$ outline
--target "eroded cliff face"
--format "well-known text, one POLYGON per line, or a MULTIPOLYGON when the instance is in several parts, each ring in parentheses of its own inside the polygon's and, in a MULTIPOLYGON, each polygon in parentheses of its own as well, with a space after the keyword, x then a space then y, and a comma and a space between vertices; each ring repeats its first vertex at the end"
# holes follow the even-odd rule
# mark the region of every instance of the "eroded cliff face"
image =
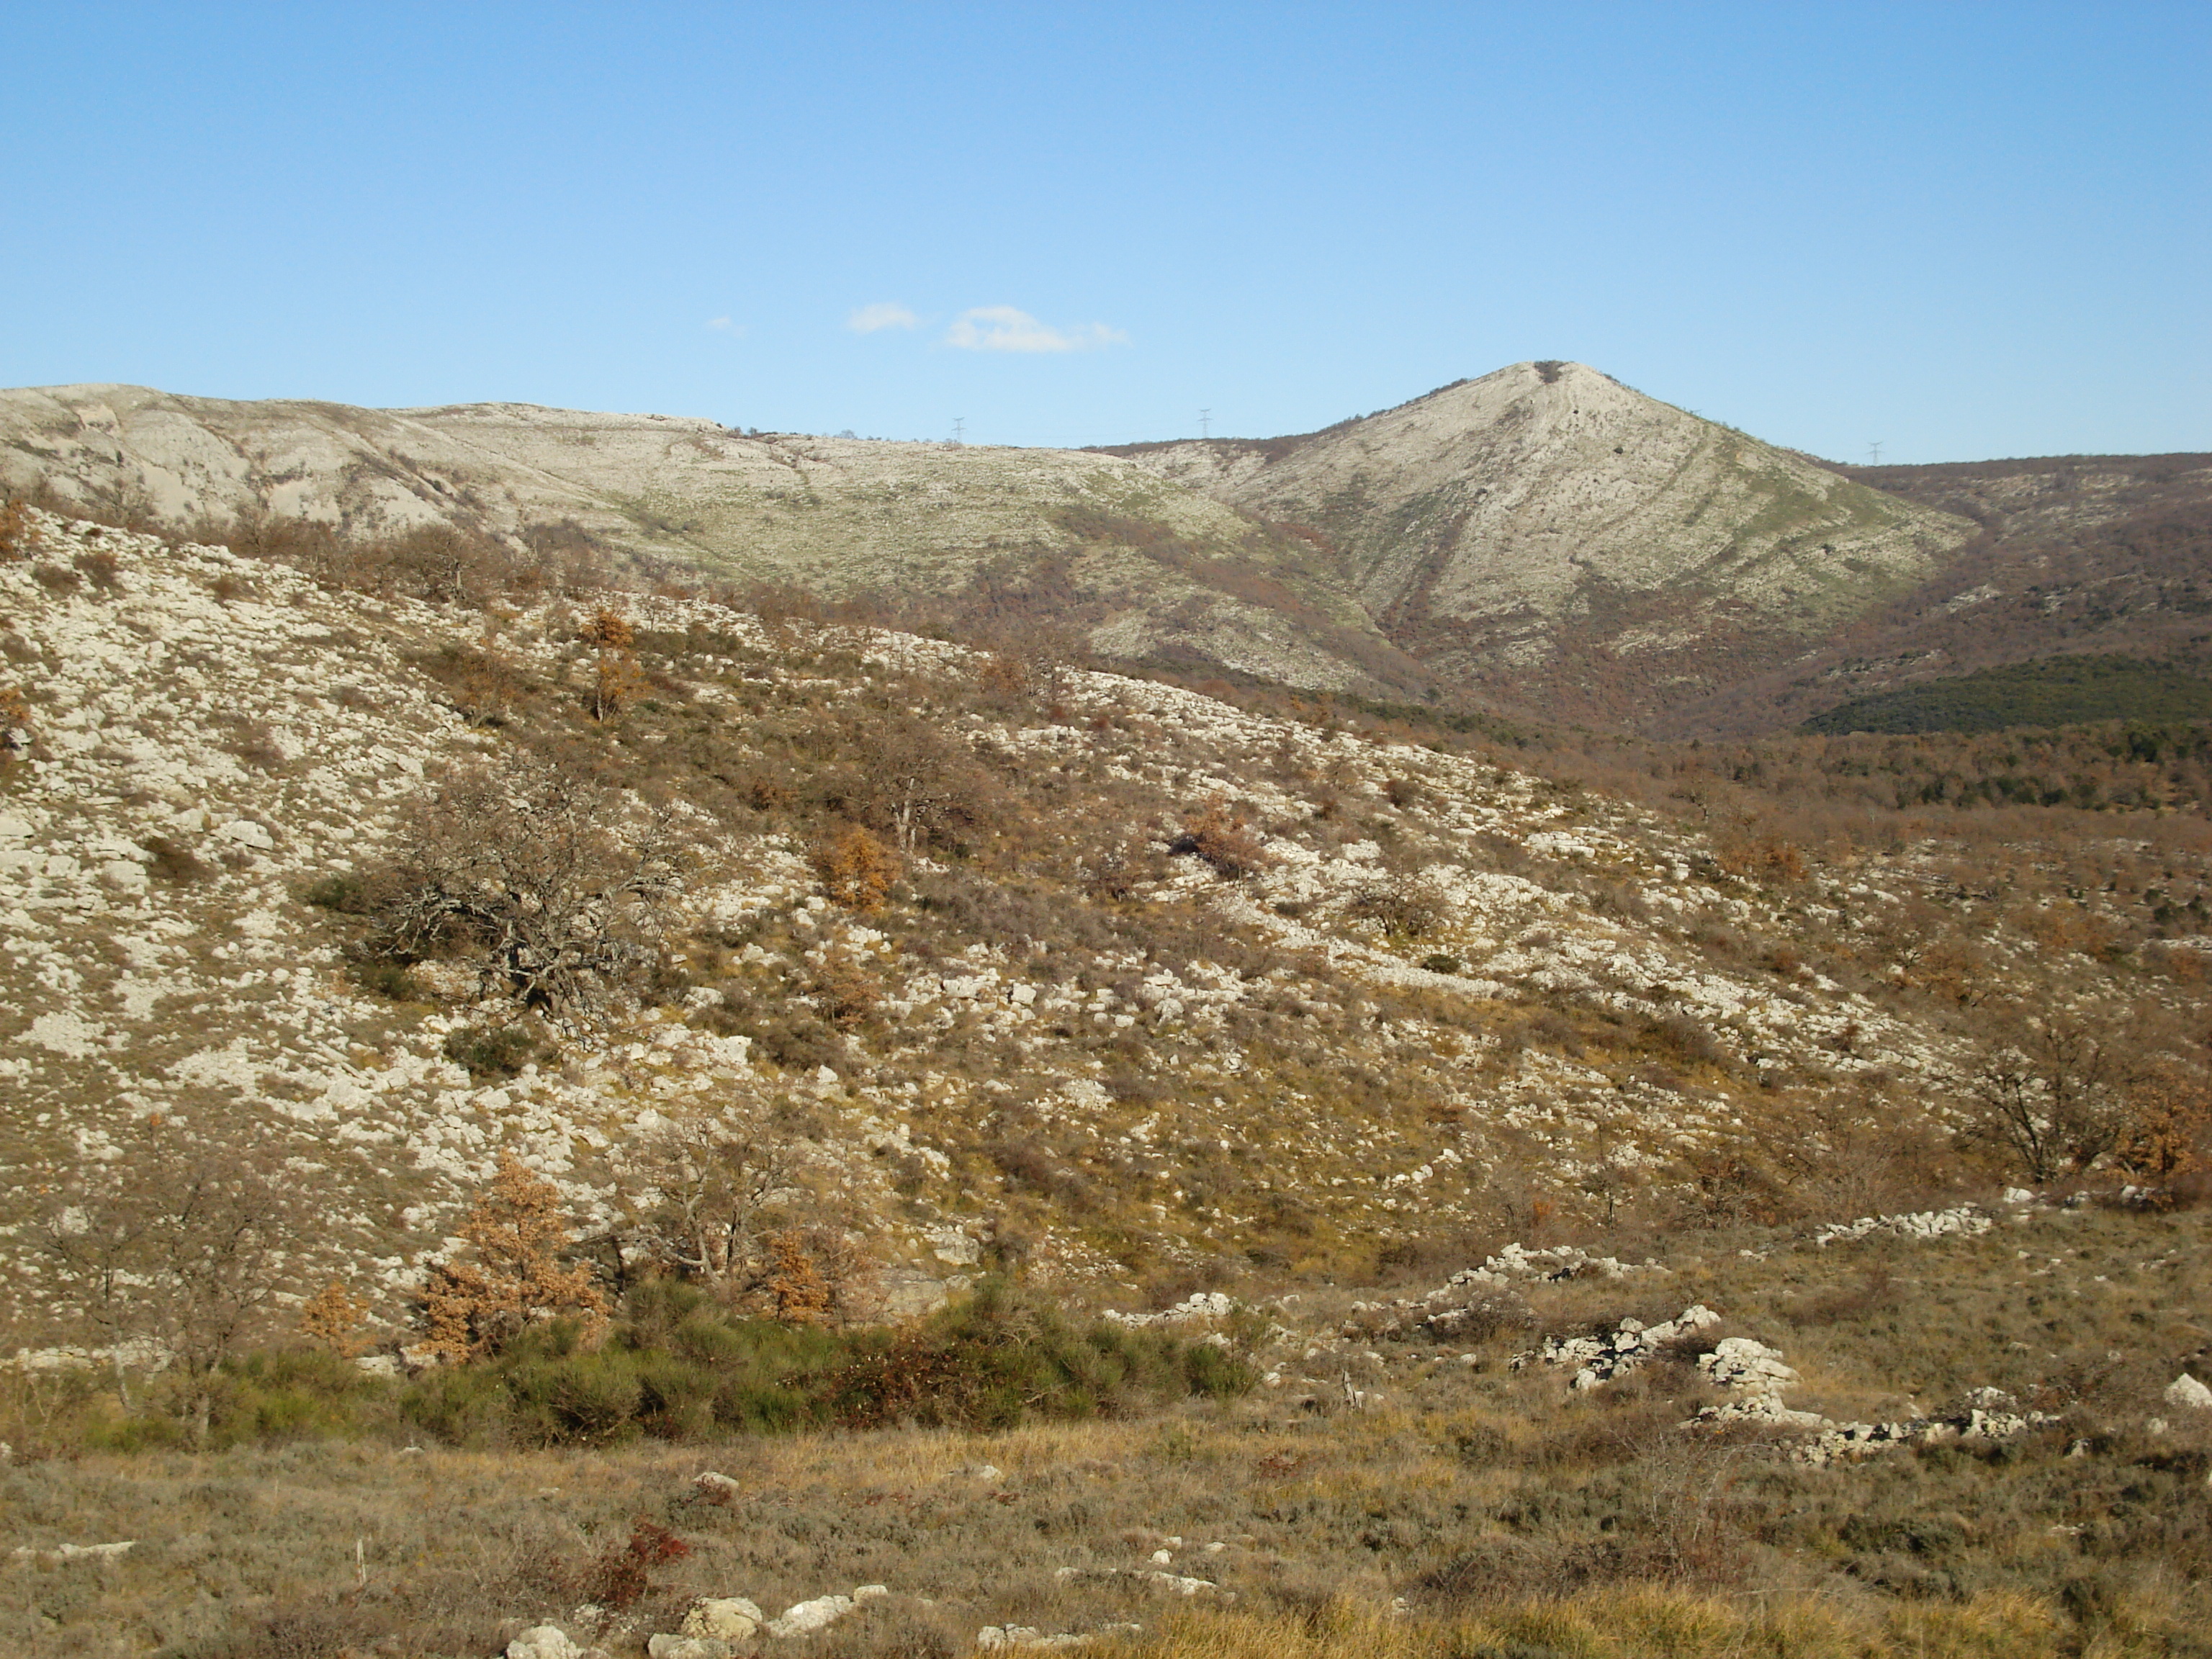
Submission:
POLYGON ((1969 520, 1902 501, 1639 393, 1582 364, 1524 362, 1320 433, 1257 443, 1230 441, 1139 447, 1119 452, 1160 475, 1265 518, 1312 526, 1335 546, 1349 581, 1388 634, 1445 680, 1533 703, 1565 697, 1570 712, 1635 715, 1710 684, 1723 663, 1797 648, 1928 574, 1975 532, 1969 520))

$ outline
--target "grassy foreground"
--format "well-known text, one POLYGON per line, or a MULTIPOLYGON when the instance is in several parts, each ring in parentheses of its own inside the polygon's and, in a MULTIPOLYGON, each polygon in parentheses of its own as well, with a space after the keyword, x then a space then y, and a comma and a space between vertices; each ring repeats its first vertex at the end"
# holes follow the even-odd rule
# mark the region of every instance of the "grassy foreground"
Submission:
MULTIPOLYGON (((1668 1272, 1528 1285, 1525 1318, 1450 1344, 1389 1328, 1349 1291, 1313 1291, 1284 1313, 1299 1330, 1243 1328, 1237 1343, 1279 1384, 1212 1392, 1157 1351, 1158 1387, 1098 1393, 1084 1411, 992 1411, 958 1423, 795 1420, 779 1432, 735 1432, 708 1418, 633 1424, 592 1443, 547 1436, 526 1410, 500 1436, 404 1410, 267 1417, 256 1436, 204 1454, 144 1440, 123 1451, 91 1378, 70 1401, 20 1385, 9 1401, 18 1452, 0 1474, 0 1653, 162 1654, 182 1659, 495 1654, 521 1629, 549 1620, 626 1659, 704 1596, 747 1596, 769 1611, 877 1583, 887 1590, 818 1633, 758 1644, 790 1656, 960 1656, 989 1627, 1092 1636, 1091 1651, 1168 1656, 1457 1656, 1459 1659, 1624 1659, 1689 1656, 2212 1656, 2212 1417, 2165 1401, 2177 1368, 2204 1370, 2208 1215, 2045 1209, 1978 1236, 1814 1244, 1743 1233, 1676 1247, 1668 1272), (1823 1466, 1791 1459, 1786 1430, 1685 1426, 1717 1393, 1682 1355, 1577 1393, 1558 1370, 1510 1364, 1535 1337, 1668 1317, 1694 1299, 1784 1352, 1802 1375, 1790 1402, 1844 1421, 1948 1412, 1993 1386, 2048 1419, 2008 1437, 1941 1439, 1823 1466), (64 1556, 60 1547, 128 1540, 114 1556, 64 1556)), ((537 1401, 546 1370, 514 1379, 512 1399, 537 1401)), ((1034 1393, 1044 1369, 994 1370, 1034 1393)))

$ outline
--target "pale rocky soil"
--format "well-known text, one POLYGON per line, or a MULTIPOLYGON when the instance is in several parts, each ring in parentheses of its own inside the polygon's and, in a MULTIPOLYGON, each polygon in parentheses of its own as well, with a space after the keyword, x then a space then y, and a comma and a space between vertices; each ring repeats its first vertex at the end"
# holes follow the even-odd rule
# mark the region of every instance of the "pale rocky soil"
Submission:
MULTIPOLYGON (((156 1119, 212 1144, 249 1144, 331 1189, 327 1228, 301 1244, 302 1279, 340 1268, 379 1287, 388 1322, 503 1147, 564 1183, 585 1220, 612 1213, 628 1141, 666 1120, 769 1085, 809 1097, 816 1179, 855 1221, 904 1306, 973 1267, 1009 1213, 1036 1231, 1036 1273, 1113 1295, 1134 1277, 1112 1242, 1139 1224, 1173 1261, 1235 1259, 1275 1194, 1307 1208, 1319 1239, 1348 1249, 1474 1221, 1532 1168, 1560 1189, 1651 1189, 1679 1154, 1725 1138, 1793 1090, 1881 1092, 1955 1120, 1973 1048, 1919 1001, 1802 970, 1717 962, 1695 943, 1701 927, 1785 940, 1881 915, 1931 879, 1917 854, 1766 890, 1722 874, 1703 839, 1626 807, 1469 760, 1260 718, 1194 693, 1106 674, 1072 676, 1058 720, 957 718, 957 734, 1037 772, 1091 769, 1171 803, 1244 802, 1273 863, 1241 884, 1171 859, 1150 901, 1240 929, 1275 952, 1265 970, 1103 956, 1048 973, 1012 939, 927 963, 824 900, 801 850, 778 838, 726 836, 699 817, 699 865, 683 902, 696 929, 752 927, 754 941, 678 1007, 632 1011, 504 1085, 477 1087, 440 1052, 450 1030, 488 1014, 463 977, 435 1004, 398 1004, 360 991, 342 970, 339 927, 300 897, 317 876, 372 865, 404 828, 428 778, 502 741, 467 726, 410 658, 479 632, 481 617, 325 592, 288 568, 43 516, 47 562, 96 547, 118 556, 121 591, 50 592, 27 561, 0 566, 0 641, 32 703, 33 745, 0 793, 0 1138, 17 1208, 76 1161, 112 1159, 123 1125, 156 1119), (726 982, 797 1000, 808 969, 839 956, 882 974, 888 1030, 846 1072, 782 1077, 705 1020, 726 982), (975 1153, 1014 1104, 1115 1198, 1103 1223, 1010 1196, 975 1153), (1711 1048, 1656 1068, 1542 1040, 1511 1047, 1499 1036, 1545 1008, 1573 1020, 1687 1021, 1711 1048), (1440 913, 1436 932, 1408 942, 1359 917, 1393 863, 1440 913), (1096 1037, 1138 1036, 1169 1080, 1159 1099, 1118 1099, 1096 1037), (148 847, 159 836, 210 866, 204 882, 164 880, 148 847), (1255 1050, 1251 1018, 1288 1013, 1295 1031, 1255 1050), (1388 1083, 1362 1097, 1338 1080, 1363 1066, 1388 1083), (1326 823, 1313 813, 1315 779, 1345 803, 1326 823), (983 1067, 939 1058, 947 1042, 998 1056, 983 1067), (1383 793, 1392 780, 1420 791, 1401 811, 1383 793)), ((848 697, 858 681, 784 661, 793 646, 744 616, 691 600, 623 596, 640 625, 723 641, 678 663, 701 718, 767 684, 848 697)), ((972 675, 959 647, 848 629, 831 638, 870 674, 972 675)), ((543 611, 512 619, 504 637, 527 665, 557 678, 574 623, 543 611)), ((36 1320, 40 1279, 20 1252, 6 1283, 17 1316, 36 1320)), ((1996 971, 2032 962, 2031 944, 1994 934, 1996 971)), ((1166 812, 1149 828, 1164 848, 1178 826, 1166 812)))
POLYGON ((258 512, 316 520, 366 537, 443 523, 518 544, 532 530, 578 531, 620 561, 672 563, 744 583, 793 584, 817 596, 955 594, 981 568, 1060 555, 1097 615, 1086 623, 1102 650, 1135 658, 1176 646, 1256 676, 1333 689, 1381 690, 1330 629, 1340 629, 1387 656, 1380 635, 1342 584, 1257 542, 1249 519, 1118 458, 1087 453, 744 433, 690 416, 599 414, 507 404, 385 411, 310 402, 228 402, 115 385, 0 391, 0 484, 21 489, 46 483, 68 498, 185 525, 258 512), (1113 541, 1079 537, 1062 520, 1072 511, 1127 520, 1217 558, 1232 555, 1282 579, 1301 602, 1293 611, 1246 598, 1113 541))
MULTIPOLYGON (((1695 596, 1702 610, 1680 612, 1677 625, 1692 630, 1734 612, 1765 613, 1810 636, 1882 586, 1916 580, 1973 530, 1970 523, 1886 497, 1792 455, 1643 395, 1583 365, 1520 363, 1320 434, 1264 444, 1223 441, 1148 446, 1130 453, 1158 474, 1270 517, 1313 521, 1336 534, 1352 559, 1361 597, 1376 614, 1519 625, 1522 638, 1502 648, 1509 660, 1534 661, 1545 652, 1540 631, 1567 615, 1590 612, 1600 589, 1633 595, 1668 588, 1695 596)), ((1616 648, 1630 653, 1663 648, 1668 636, 1648 629, 1620 636, 1616 648)))
POLYGON ((1788 656, 1931 574, 1975 532, 1970 521, 1907 503, 1629 389, 1583 365, 1522 363, 1303 438, 1141 445, 1112 453, 971 447, 743 433, 704 420, 485 404, 386 411, 318 403, 228 403, 118 386, 0 392, 0 481, 181 524, 258 511, 319 520, 364 535, 441 522, 505 538, 565 525, 629 560, 671 561, 744 580, 791 582, 817 594, 946 595, 984 568, 1064 559, 1095 647, 1127 659, 1177 653, 1290 684, 1401 698, 1433 684, 1539 718, 1632 719, 1788 656), (1286 521, 1323 532, 1317 545, 1259 533, 1260 521, 1286 521))

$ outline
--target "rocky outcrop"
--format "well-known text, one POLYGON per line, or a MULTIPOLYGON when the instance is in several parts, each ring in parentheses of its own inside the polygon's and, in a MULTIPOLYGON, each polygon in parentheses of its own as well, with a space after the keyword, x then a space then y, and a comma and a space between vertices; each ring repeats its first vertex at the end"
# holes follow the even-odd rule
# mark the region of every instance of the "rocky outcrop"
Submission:
POLYGON ((1694 1304, 1672 1320, 1648 1327, 1637 1318, 1624 1319, 1612 1332, 1591 1336, 1547 1339, 1540 1347, 1516 1357, 1510 1365, 1517 1370, 1536 1364, 1576 1368, 1571 1386, 1579 1390, 1594 1388, 1638 1368, 1662 1352, 1668 1345, 1721 1322, 1719 1316, 1702 1304, 1694 1304))

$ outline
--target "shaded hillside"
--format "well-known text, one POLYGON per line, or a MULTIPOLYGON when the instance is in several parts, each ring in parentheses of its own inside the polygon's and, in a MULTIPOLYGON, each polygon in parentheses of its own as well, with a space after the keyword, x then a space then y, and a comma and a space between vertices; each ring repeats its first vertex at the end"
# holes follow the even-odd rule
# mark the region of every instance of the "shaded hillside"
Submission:
POLYGON ((1808 733, 1975 732, 2110 720, 2165 723, 2212 716, 2212 680, 2202 665, 2186 666, 2126 657, 2086 655, 2039 659, 1958 676, 1916 682, 1896 690, 1852 699, 1804 722, 1800 729, 1808 733))
POLYGON ((1832 643, 1665 716, 1654 728, 1671 735, 1746 734, 1797 724, 1854 698, 2062 653, 2197 661, 2212 641, 2212 455, 2177 454, 2144 457, 2081 457, 1838 471, 1921 502, 1974 519, 1983 528, 1937 574, 1842 630, 1832 643))
POLYGON ((1109 451, 1264 519, 1301 526, 1335 555, 1344 575, 1392 640, 1427 666, 1442 685, 1502 710, 1632 726, 1662 710, 1727 686, 1925 580, 1974 532, 1971 521, 1902 501, 1632 391, 1582 364, 1523 363, 1314 434, 1260 441, 1226 440, 1127 447, 1109 451))

